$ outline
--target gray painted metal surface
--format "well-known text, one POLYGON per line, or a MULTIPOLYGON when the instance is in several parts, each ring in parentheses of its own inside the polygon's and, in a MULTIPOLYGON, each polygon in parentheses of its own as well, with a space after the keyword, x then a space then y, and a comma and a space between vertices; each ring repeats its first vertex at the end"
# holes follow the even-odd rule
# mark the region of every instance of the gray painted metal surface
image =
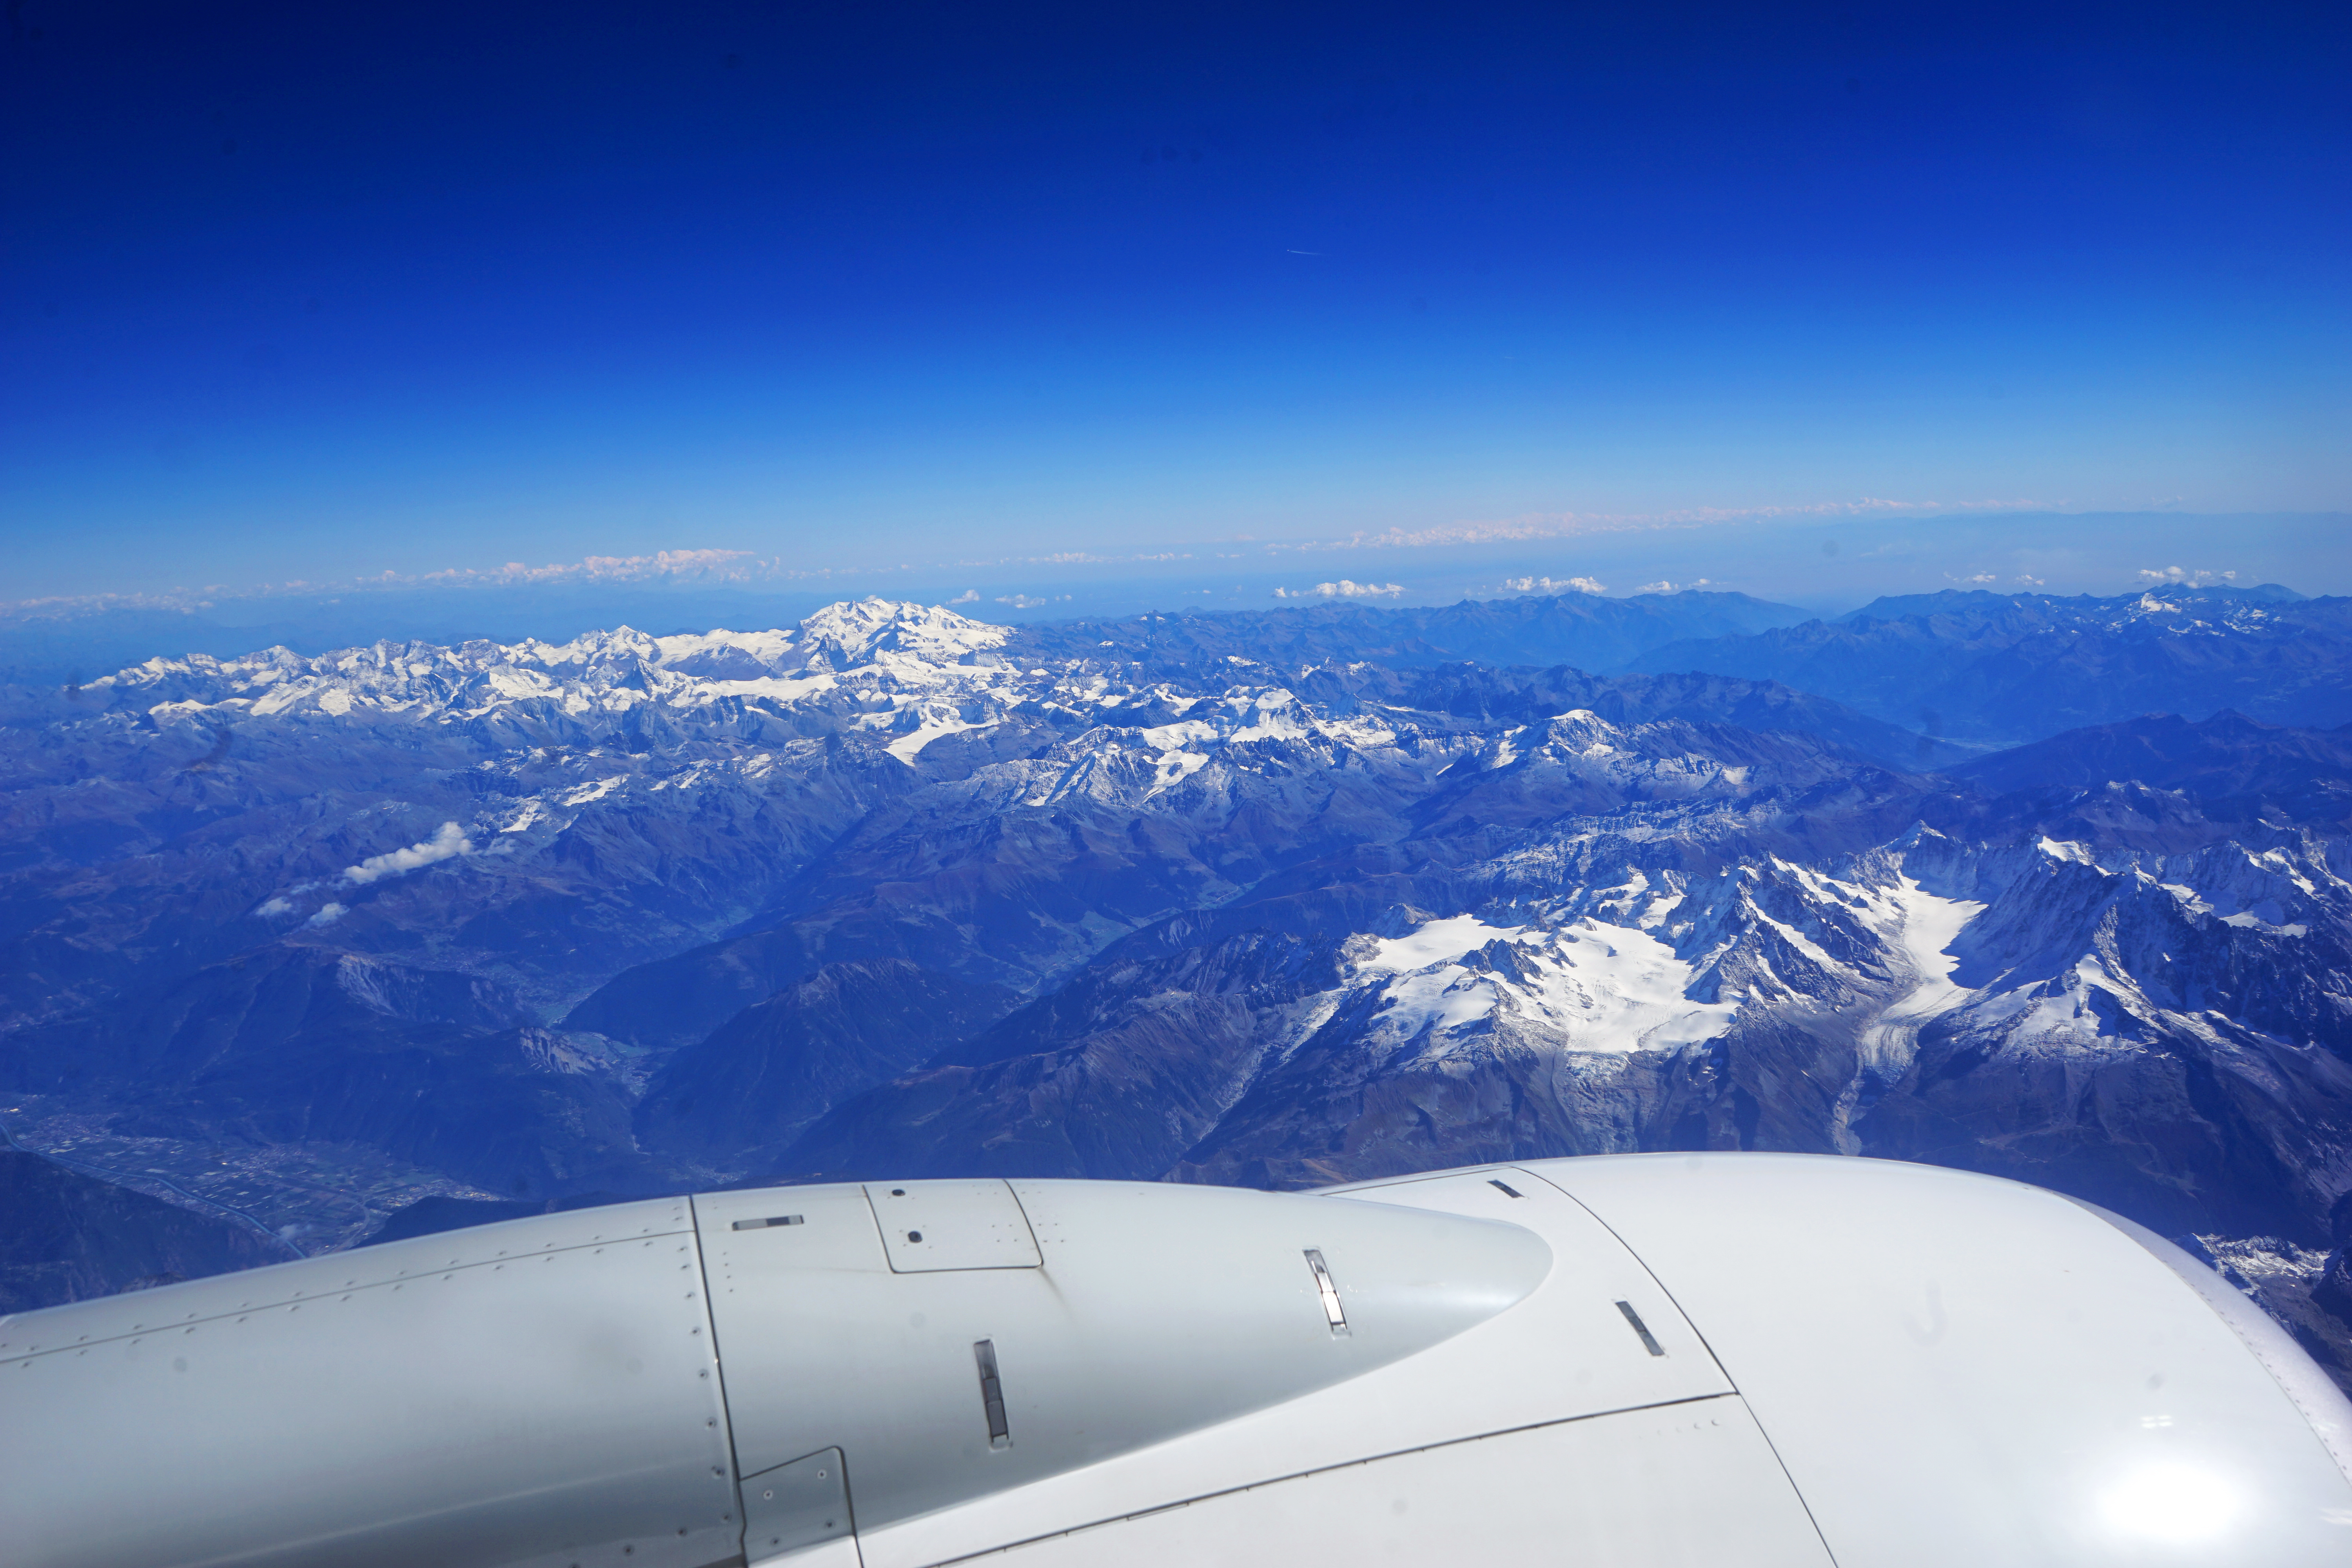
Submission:
POLYGON ((746 1518, 744 1539, 747 1554, 755 1560, 793 1552, 854 1533, 854 1521, 841 1449, 828 1448, 743 1479, 741 1487, 746 1518))
MULTIPOLYGON (((1552 1253, 1532 1231, 1496 1222, 1309 1196, 1152 1184, 1013 1182, 1008 1194, 1034 1235, 1042 1267, 895 1271, 863 1190, 851 1186, 795 1189, 802 1226, 735 1232, 733 1220, 776 1207, 772 1192, 698 1196, 739 1462, 750 1473, 830 1445, 849 1454, 861 1531, 1072 1468, 1323 1387, 1426 1348, 1507 1309, 1542 1282, 1552 1253), (1346 1302, 1352 1332, 1333 1335, 1305 1252, 1319 1248, 1346 1302), (998 1372, 1007 1441, 995 1444, 974 1352, 987 1341, 998 1372)), ((945 1215, 971 1202, 972 1183, 905 1183, 871 1189, 880 1213, 893 1201, 945 1215)))
POLYGON ((1 1559, 23 1568, 128 1568, 220 1563, 401 1568, 515 1564, 695 1568, 736 1558, 741 1530, 690 1206, 681 1200, 643 1203, 484 1226, 21 1316, 0 1325, 0 1477, 7 1500, 1 1559))
POLYGON ((892 1272, 905 1273, 1041 1266, 1042 1259, 1034 1234, 1010 1187, 1003 1181, 931 1181, 865 1186, 892 1272))

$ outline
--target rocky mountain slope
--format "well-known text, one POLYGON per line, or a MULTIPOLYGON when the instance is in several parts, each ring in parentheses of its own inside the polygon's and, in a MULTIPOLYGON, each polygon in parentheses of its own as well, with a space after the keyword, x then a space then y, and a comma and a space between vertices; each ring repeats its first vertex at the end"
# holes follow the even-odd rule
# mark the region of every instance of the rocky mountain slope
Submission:
POLYGON ((0 1146, 0 1315, 284 1260, 288 1255, 251 1229, 83 1173, 34 1153, 0 1146))
POLYGON ((1649 1148, 1755 1146, 1930 1158, 2061 1185, 2169 1226, 2326 1237, 2330 1207, 2352 1182, 2352 885, 2342 844, 2288 834, 2258 849, 2234 839, 2171 856, 2045 839, 1970 843, 1920 826, 1870 847, 1789 858, 1703 792, 1671 807, 1538 825, 1479 858, 1453 834, 1293 871, 1278 888, 1123 939, 1067 984, 916 1073, 839 1106, 785 1154, 778 1172, 998 1169, 1305 1185, 1476 1160, 1649 1148))
MULTIPOLYGON (((2352 1191, 2352 875, 2337 800, 2341 738, 2250 723, 2137 720, 1935 774, 1916 733, 1781 684, 1713 674, 1592 675, 1385 654, 1272 662, 1184 626, 1046 639, 916 605, 835 605, 790 630, 256 655, 150 661, 20 710, 0 734, 0 1115, 23 1142, 233 1205, 312 1248, 358 1241, 420 1196, 446 1210, 814 1173, 1078 1173, 1295 1185, 1494 1158, 1638 1148, 1760 1147, 1933 1160, 2044 1181, 2228 1251, 2326 1334, 2325 1263, 2352 1191)), ((1302 648, 1347 618, 1309 613, 1276 631, 1302 648)))

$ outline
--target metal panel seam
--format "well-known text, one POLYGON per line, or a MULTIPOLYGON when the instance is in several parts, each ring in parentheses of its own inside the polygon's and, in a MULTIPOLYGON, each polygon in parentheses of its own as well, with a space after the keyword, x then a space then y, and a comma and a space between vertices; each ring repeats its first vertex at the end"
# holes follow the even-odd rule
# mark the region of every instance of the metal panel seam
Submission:
MULTIPOLYGON (((685 1230, 649 1233, 623 1238, 596 1240, 570 1247, 553 1247, 402 1274, 367 1283, 326 1288, 314 1293, 262 1300, 202 1317, 184 1318, 158 1325, 147 1325, 102 1338, 36 1349, 18 1355, 0 1357, 0 1366, 143 1337, 168 1330, 193 1328, 283 1308, 341 1300, 365 1291, 401 1287, 438 1277, 444 1278, 485 1268, 501 1268, 508 1264, 620 1245, 627 1241, 651 1242, 677 1236, 695 1236, 691 1225, 685 1230)), ((207 1276, 190 1283, 207 1284, 234 1275, 207 1276)), ((706 1316, 709 1309, 705 1283, 706 1316)), ((318 1258, 331 1257, 335 1254, 320 1254, 318 1258)), ((695 1240, 698 1261, 698 1237, 695 1240)))
POLYGON ((733 1443, 731 1408, 728 1394, 724 1352, 718 1334, 713 1294, 708 1274, 707 1258, 701 1244, 699 1210, 691 1194, 688 1201, 692 1221, 693 1242, 698 1277, 701 1281, 704 1319, 709 1337, 711 1361, 718 1374, 719 1418, 723 1425, 722 1436, 729 1461, 730 1489, 734 1496, 735 1518, 743 1530, 739 1531, 739 1547, 748 1542, 748 1514, 742 1500, 743 1465, 733 1443))
POLYGON ((1577 1415, 1530 1423, 1378 1453, 1270 1477, 1018 1539, 929 1563, 924 1568, 949 1568, 1045 1541, 1055 1539, 1280 1484, 1408 1456, 1608 1417, 1729 1399, 1746 1402, 1737 1394, 1710 1394, 1591 1412, 1577 1415))
POLYGON ((1046 1267, 1042 1242, 1038 1237, 1034 1220, 1028 1215, 1018 1187, 1011 1178, 1005 1178, 1003 1184, 1030 1237, 1032 1247, 1037 1251, 1039 1258, 1038 1267, 1043 1269, 1046 1267))
POLYGON ((1682 1307, 1670 1289, 1635 1249, 1601 1216, 1574 1194, 1540 1173, 1513 1167, 1536 1179, 1542 1180, 1585 1212, 1620 1244, 1675 1308, 1678 1313, 1697 1337, 1727 1383, 1730 1384, 1757 1425, 1757 1428, 1805 1513, 1833 1568, 1837 1561, 1834 1551, 1813 1514, 1810 1504, 1771 1437, 1761 1415, 1747 1403, 1736 1379, 1707 1341, 1703 1329, 1693 1316, 1682 1307))

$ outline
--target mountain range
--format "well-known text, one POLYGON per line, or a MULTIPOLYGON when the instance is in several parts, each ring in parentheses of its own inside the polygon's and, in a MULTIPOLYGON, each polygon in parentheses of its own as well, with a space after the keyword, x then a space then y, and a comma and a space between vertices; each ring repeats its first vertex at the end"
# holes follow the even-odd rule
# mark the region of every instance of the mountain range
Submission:
MULTIPOLYGON (((2178 588, 2103 601, 1949 594, 1811 623, 1741 595, 1564 596, 1406 612, 1346 607, 996 626, 913 604, 835 604, 790 628, 157 658, 88 682, 11 693, 0 749, 0 1118, 21 1146, 309 1251, 360 1241, 421 1202, 445 1217, 707 1184, 884 1174, 1073 1174, 1297 1186, 1494 1159, 1636 1149, 1770 1148, 1930 1161, 2040 1181, 2195 1238, 2342 1370, 2352 1327, 2326 1305, 2352 1220, 2352 742, 2340 601, 2178 588)), ((88 1268, 37 1288, 87 1295, 104 1273, 88 1268)))
POLYGON ((1874 718, 1981 748, 2012 746, 2069 730, 2161 710, 2200 719, 2228 709, 2275 724, 2331 727, 2352 721, 2352 598, 2305 598, 2273 584, 2257 587, 2168 587, 2109 598, 1955 591, 1879 600, 1843 617, 1664 644, 1628 658, 1628 668, 1701 671, 1783 683, 1845 703, 1874 718))

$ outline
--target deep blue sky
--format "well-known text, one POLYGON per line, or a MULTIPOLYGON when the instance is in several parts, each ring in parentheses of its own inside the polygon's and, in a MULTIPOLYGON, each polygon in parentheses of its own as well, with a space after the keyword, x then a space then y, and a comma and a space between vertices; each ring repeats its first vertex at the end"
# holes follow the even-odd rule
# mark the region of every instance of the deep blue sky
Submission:
MULTIPOLYGON (((2352 505, 2352 33, 2344 6, 1417 6, 141 5, 10 0, 0 90, 0 598, 740 549, 795 569, 1226 550, 1521 520, 1517 559, 1572 572, 1589 552, 1564 519, 1903 503, 1887 516, 1996 501, 2063 510, 2336 511, 2352 505)), ((1654 562, 1606 537, 1625 574, 1704 574, 1709 527, 1657 530, 1654 562)), ((1301 570, 1435 580, 1445 543, 1301 570)))

